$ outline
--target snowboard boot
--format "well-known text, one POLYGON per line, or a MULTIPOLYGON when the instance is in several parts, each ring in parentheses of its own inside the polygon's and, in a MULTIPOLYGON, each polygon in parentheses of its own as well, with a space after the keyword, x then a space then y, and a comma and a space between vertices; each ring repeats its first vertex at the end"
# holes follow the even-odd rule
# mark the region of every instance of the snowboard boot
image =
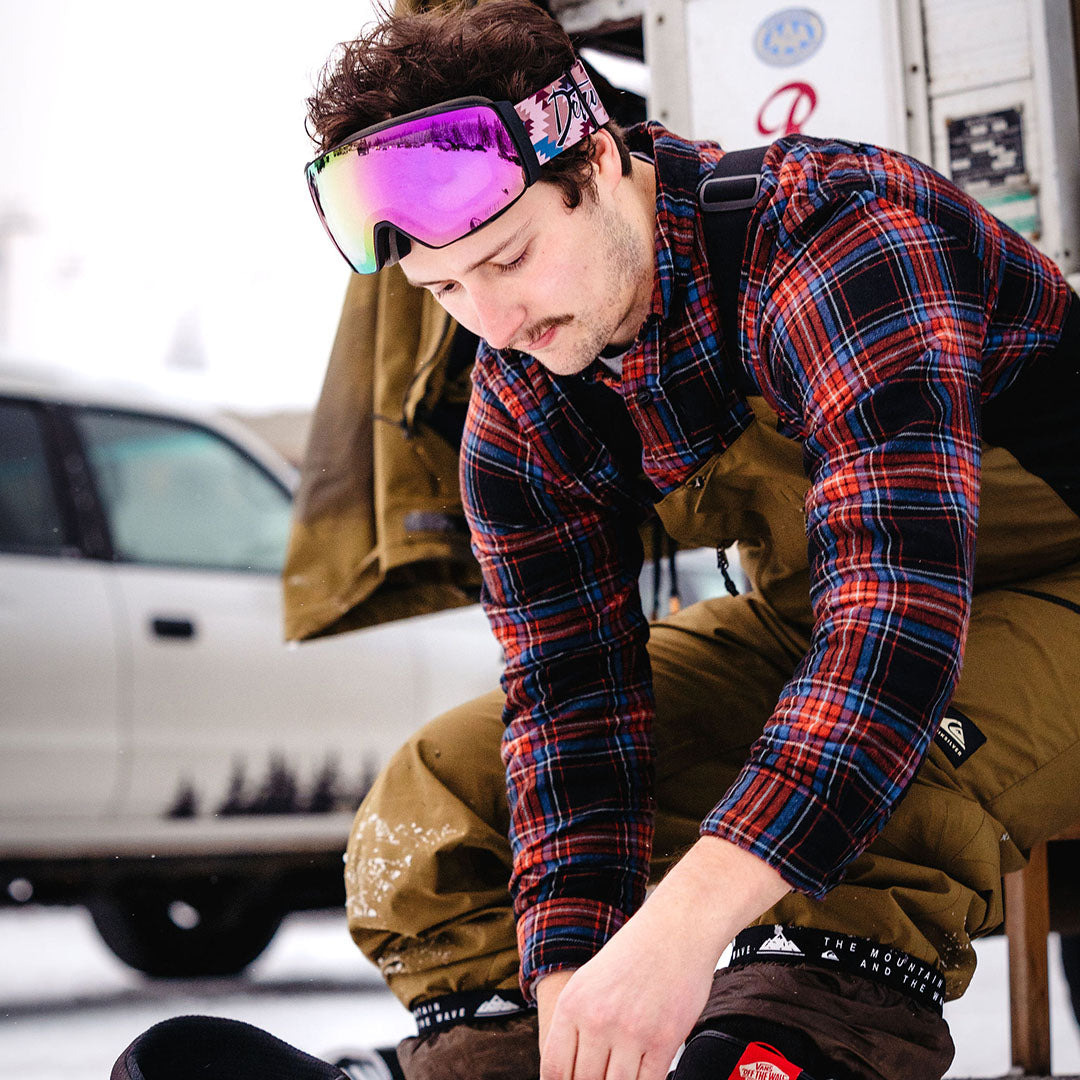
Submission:
POLYGON ((686 1043, 668 1080, 851 1080, 848 1074, 840 1071, 824 1059, 811 1042, 797 1032, 777 1025, 764 1025, 732 1016, 720 1027, 711 1025, 697 1028, 686 1043))
POLYGON ((312 1056, 252 1025, 222 1018, 199 1016, 182 1016, 158 1023, 137 1037, 116 1061, 110 1075, 111 1080, 223 1080, 350 1080, 337 1066, 312 1056))

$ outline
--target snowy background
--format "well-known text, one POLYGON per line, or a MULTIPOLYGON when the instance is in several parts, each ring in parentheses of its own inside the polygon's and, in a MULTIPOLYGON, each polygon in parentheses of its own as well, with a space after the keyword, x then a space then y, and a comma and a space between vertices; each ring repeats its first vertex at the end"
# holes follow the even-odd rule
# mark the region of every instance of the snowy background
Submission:
MULTIPOLYGON (((0 0, 0 365, 5 360, 116 382, 152 387, 160 395, 252 413, 312 407, 319 391, 349 273, 317 220, 302 172, 314 149, 305 131, 306 100, 336 43, 356 37, 373 18, 373 0, 273 0, 189 0, 183 5, 149 4, 142 0, 0 0)), ((641 64, 607 62, 607 73, 641 90, 641 64)))
MULTIPOLYGON (((105 1080, 115 1058, 138 1033, 163 1018, 188 1013, 218 1015, 251 1022, 316 1055, 327 1057, 350 1047, 391 1045, 414 1031, 410 1015, 388 994, 376 973, 351 944, 341 914, 333 911, 293 915, 246 977, 201 980, 151 981, 126 968, 101 945, 85 911, 75 908, 29 908, 0 911, 0 1077, 4 1080, 105 1080)), ((965 999, 946 1008, 959 1052, 949 1077, 999 1077, 1009 1068, 1007 970, 1004 938, 998 937, 979 942, 979 969, 965 999)), ((1080 1034, 1069 1010, 1067 989, 1060 967, 1057 937, 1050 943, 1053 1066, 1056 1073, 1080 1073, 1080 1034)))
POLYGON ((335 43, 355 37, 373 16, 369 0, 321 0, 316 4, 259 0, 188 0, 184 5, 147 3, 143 0, 0 0, 0 357, 154 388, 163 395, 257 412, 314 404, 340 311, 349 271, 325 236, 312 207, 302 170, 313 149, 304 129, 305 101, 335 43))

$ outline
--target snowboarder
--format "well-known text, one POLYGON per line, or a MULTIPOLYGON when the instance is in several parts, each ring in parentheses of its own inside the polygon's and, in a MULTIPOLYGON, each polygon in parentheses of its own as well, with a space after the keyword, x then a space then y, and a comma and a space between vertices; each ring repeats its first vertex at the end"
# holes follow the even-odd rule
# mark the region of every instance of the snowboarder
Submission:
POLYGON ((689 141, 652 122, 623 132, 612 124, 560 26, 526 0, 392 16, 330 60, 309 109, 319 153, 307 171, 319 216, 343 256, 359 274, 393 266, 481 339, 461 452, 462 489, 489 616, 507 658, 502 690, 441 717, 417 734, 382 773, 355 819, 346 868, 349 929, 419 1025, 397 1053, 407 1080, 538 1076, 548 1080, 659 1080, 688 1033, 679 1073, 690 1077, 940 1078, 953 1056, 941 1003, 962 993, 975 967, 971 939, 1001 923, 1001 873, 1022 866, 1026 849, 1077 819, 1074 777, 1080 736, 1080 305, 1054 264, 938 174, 904 155, 864 144, 790 136, 769 146, 757 175, 746 241, 727 253, 741 267, 731 330, 712 276, 699 189, 723 155, 714 143, 689 141), (696 604, 649 627, 637 596, 641 523, 655 514, 682 544, 739 547, 753 590, 696 604), (733 963, 713 971, 732 941, 733 963))

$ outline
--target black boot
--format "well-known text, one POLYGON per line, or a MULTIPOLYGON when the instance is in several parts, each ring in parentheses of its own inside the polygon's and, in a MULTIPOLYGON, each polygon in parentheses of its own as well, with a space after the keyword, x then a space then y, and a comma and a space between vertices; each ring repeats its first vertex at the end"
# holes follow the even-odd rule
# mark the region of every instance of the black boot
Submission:
POLYGON ((761 1023, 733 1017, 725 1020, 723 1027, 708 1025, 696 1030, 687 1042, 669 1080, 846 1080, 824 1060, 809 1041, 792 1030, 770 1025, 765 1031, 761 1023))
POLYGON ((307 1054, 258 1028, 238 1021, 205 1016, 183 1016, 161 1022, 137 1037, 116 1061, 111 1072, 111 1080, 230 1080, 348 1080, 347 1076, 336 1066, 307 1054))

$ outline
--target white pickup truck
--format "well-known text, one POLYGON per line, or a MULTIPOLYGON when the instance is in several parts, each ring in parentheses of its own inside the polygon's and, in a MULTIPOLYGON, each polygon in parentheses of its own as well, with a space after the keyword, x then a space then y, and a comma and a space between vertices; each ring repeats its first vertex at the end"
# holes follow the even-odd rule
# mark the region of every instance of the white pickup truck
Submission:
POLYGON ((340 903, 342 854, 352 813, 379 768, 412 730, 441 711, 497 685, 501 653, 477 606, 400 621, 294 647, 283 644, 280 575, 288 529, 294 472, 275 453, 235 424, 149 401, 0 375, 0 902, 82 903, 88 907, 105 941, 122 960, 152 975, 186 975, 236 972, 260 954, 288 910, 340 903))

